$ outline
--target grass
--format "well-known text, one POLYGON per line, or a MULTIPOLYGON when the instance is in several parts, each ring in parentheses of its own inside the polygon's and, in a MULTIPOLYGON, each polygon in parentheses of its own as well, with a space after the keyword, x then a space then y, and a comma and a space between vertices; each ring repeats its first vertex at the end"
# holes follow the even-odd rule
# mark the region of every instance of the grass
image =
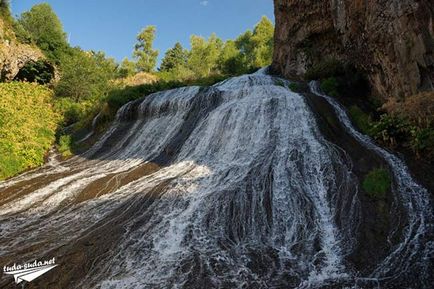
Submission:
POLYGON ((58 148, 59 153, 62 154, 63 157, 69 157, 73 155, 72 141, 72 137, 69 135, 61 135, 59 139, 57 148, 58 148))
POLYGON ((59 117, 54 111, 52 103, 53 92, 47 88, 36 84, 16 82, 11 83, 0 83, 0 179, 4 179, 15 175, 27 169, 33 168, 43 164, 45 155, 55 140, 55 133, 59 117))
POLYGON ((390 190, 391 184, 392 179, 388 170, 381 168, 377 168, 370 171, 366 176, 363 181, 362 186, 363 189, 367 194, 370 198, 377 200, 385 199, 386 193, 390 190))

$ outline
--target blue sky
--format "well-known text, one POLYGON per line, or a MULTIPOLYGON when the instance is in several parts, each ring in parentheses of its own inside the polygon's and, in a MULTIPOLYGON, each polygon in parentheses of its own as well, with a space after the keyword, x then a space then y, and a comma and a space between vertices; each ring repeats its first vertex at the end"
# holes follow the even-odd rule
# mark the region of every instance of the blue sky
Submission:
POLYGON ((147 25, 157 25, 157 37, 154 43, 155 47, 160 50, 160 59, 164 54, 164 52, 178 41, 188 48, 190 34, 209 36, 212 32, 216 32, 218 36, 224 39, 234 38, 243 32, 252 27, 259 21, 261 16, 265 15, 274 21, 272 0, 165 0, 71 0, 11 0, 13 15, 18 15, 27 10, 37 3, 46 2, 51 5, 61 20, 73 46, 77 45, 87 50, 103 50, 110 56, 120 60, 126 56, 130 57, 135 41, 135 37, 140 30, 147 25))

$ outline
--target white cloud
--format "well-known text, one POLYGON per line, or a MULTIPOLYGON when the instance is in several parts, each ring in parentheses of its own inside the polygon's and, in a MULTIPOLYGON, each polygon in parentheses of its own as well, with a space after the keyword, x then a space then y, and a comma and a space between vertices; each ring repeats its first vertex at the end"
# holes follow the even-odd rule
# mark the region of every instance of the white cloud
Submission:
POLYGON ((205 6, 207 6, 209 3, 209 1, 205 0, 206 1, 202 1, 201 0, 200 5, 205 6))

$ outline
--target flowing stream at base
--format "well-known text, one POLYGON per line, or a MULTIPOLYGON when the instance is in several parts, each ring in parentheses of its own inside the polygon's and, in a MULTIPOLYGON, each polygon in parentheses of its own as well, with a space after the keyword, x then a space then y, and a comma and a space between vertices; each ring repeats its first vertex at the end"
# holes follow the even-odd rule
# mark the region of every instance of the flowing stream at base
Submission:
MULTIPOLYGON (((433 230, 433 212, 427 191, 414 182, 403 162, 355 130, 342 108, 332 99, 321 94, 313 83, 312 91, 329 102, 350 136, 367 149, 381 156, 389 165, 394 177, 393 193, 396 204, 404 208, 405 224, 397 241, 390 241, 391 247, 382 261, 360 273, 348 258, 360 243, 358 231, 363 220, 360 197, 361 191, 351 158, 346 151, 322 136, 314 113, 302 95, 288 90, 287 82, 261 72, 232 78, 208 88, 190 87, 156 93, 125 105, 118 113, 116 121, 103 137, 86 153, 64 162, 57 162, 54 158, 44 167, 0 183, 0 266, 54 256, 59 262, 56 274, 48 275, 32 288, 322 288, 396 288, 403 278, 414 276, 413 288, 430 289, 432 284, 433 230), (49 287, 43 280, 48 277, 54 287, 49 287)), ((0 282, 0 288, 10 288, 12 281, 3 276, 0 282)))

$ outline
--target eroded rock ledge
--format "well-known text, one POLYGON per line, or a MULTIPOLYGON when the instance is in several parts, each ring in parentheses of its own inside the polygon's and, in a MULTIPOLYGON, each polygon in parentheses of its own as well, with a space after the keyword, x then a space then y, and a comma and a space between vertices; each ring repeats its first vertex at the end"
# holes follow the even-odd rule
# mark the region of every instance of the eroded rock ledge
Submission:
POLYGON ((423 91, 433 90, 434 76, 434 29, 433 25, 434 3, 430 0, 326 0, 322 1, 310 0, 274 0, 276 20, 275 47, 274 59, 272 69, 276 72, 288 77, 301 77, 309 67, 318 63, 326 57, 331 57, 352 63, 359 69, 366 73, 373 89, 373 93, 385 99, 392 98, 401 98, 423 91))

